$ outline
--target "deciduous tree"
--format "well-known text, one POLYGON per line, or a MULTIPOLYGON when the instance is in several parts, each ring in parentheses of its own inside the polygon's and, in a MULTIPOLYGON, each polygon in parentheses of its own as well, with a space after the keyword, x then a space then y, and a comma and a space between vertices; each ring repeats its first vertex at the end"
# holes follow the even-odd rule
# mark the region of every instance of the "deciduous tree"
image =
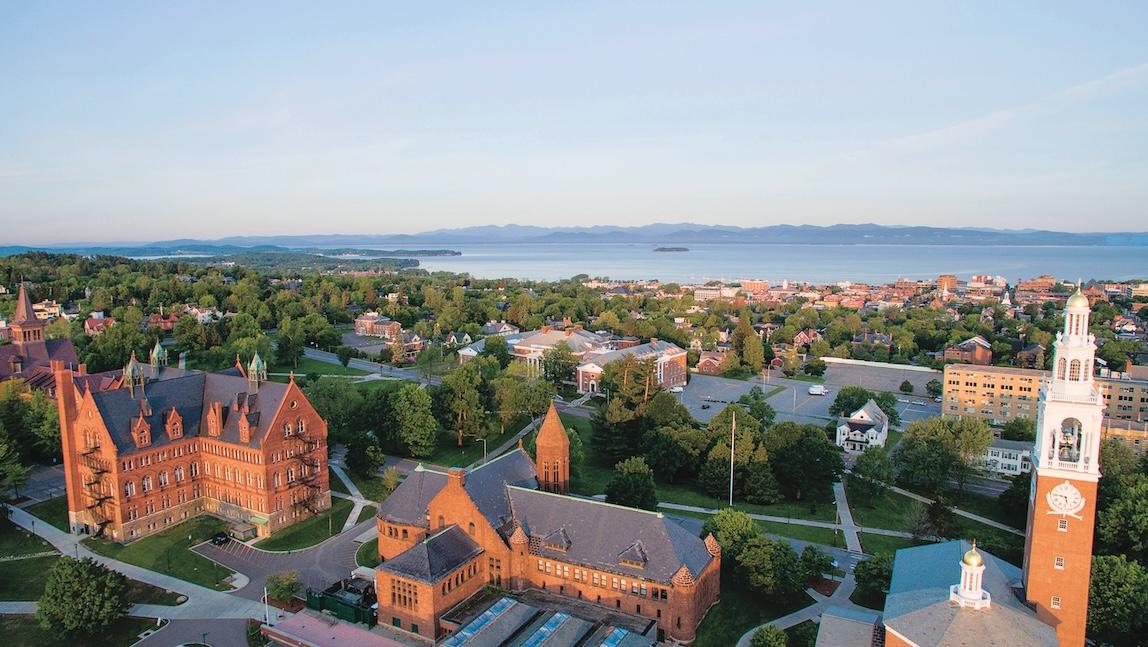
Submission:
POLYGON ((633 457, 619 463, 615 467, 615 474, 606 487, 606 501, 610 503, 649 510, 656 510, 657 502, 653 473, 642 457, 633 457))
POLYGON ((40 625, 46 629, 70 634, 77 633, 99 633, 126 615, 131 605, 128 599, 128 587, 126 577, 89 558, 77 559, 62 555, 46 578, 44 592, 38 603, 36 617, 40 625))

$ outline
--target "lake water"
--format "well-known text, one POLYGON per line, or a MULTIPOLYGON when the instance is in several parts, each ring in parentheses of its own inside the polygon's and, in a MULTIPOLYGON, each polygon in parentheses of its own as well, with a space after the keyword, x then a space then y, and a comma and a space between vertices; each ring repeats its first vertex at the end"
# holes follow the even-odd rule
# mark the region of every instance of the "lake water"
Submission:
POLYGON ((965 279, 974 274, 1002 275, 1013 282, 1047 273, 1064 279, 1089 278, 1123 280, 1148 277, 1148 247, 851 245, 687 244, 689 252, 653 252, 655 245, 628 243, 518 244, 463 244, 441 245, 462 252, 461 256, 419 258, 421 268, 469 274, 479 278, 519 278, 541 280, 563 279, 579 274, 616 279, 656 279, 668 282, 690 283, 724 279, 761 278, 780 283, 783 279, 825 283, 847 280, 879 283, 890 282, 900 277, 917 279, 952 273, 965 279))

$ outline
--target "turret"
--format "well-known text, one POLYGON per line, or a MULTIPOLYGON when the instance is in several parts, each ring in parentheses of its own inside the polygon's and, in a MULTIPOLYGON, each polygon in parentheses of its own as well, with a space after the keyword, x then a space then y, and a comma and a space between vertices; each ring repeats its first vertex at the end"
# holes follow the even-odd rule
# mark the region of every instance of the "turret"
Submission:
POLYGON ((136 391, 139 390, 140 395, 142 395, 146 378, 142 366, 138 360, 135 352, 133 351, 128 363, 124 368, 122 384, 128 389, 133 398, 137 396, 136 391))
POLYGON ((267 380, 267 365, 256 351, 249 363, 246 372, 247 379, 252 386, 253 390, 257 390, 259 384, 267 380))
POLYGON ((151 351, 149 358, 149 363, 153 368, 157 368, 167 366, 168 362, 168 353, 158 340, 151 351))
POLYGON ((961 573, 960 583, 950 587, 950 600, 959 604, 963 607, 978 609, 988 608, 991 604, 991 597, 989 593, 983 590, 982 583, 983 573, 985 569, 983 558, 976 549, 976 543, 974 539, 971 549, 964 554, 960 563, 961 573))
POLYGON ((552 401, 536 440, 536 464, 540 490, 566 494, 569 490, 569 438, 552 401))

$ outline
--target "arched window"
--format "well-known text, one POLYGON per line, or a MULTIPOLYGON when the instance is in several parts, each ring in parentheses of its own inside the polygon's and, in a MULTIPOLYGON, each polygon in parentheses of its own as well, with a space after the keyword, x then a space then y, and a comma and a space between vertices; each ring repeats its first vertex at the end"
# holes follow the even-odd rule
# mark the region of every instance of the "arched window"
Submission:
POLYGON ((152 488, 152 482, 150 476, 144 476, 141 480, 141 489, 144 493, 149 492, 152 488))
POLYGON ((1081 362, 1077 358, 1071 361, 1069 368, 1069 374, 1068 379, 1071 381, 1080 381, 1081 377, 1081 362))
POLYGON ((1082 440, 1082 424, 1077 418, 1067 418, 1061 422, 1061 428, 1057 440, 1057 445, 1058 449, 1057 458, 1062 461, 1070 461, 1074 462, 1079 460, 1080 456, 1082 440))
POLYGON ((175 468, 174 473, 175 480, 177 483, 183 481, 185 476, 184 468, 181 466, 175 468))
POLYGON ((474 523, 470 522, 468 525, 468 531, 471 536, 475 536, 476 527, 474 523))
POLYGON ((136 486, 134 482, 130 480, 126 482, 124 487, 125 491, 125 496, 130 497, 136 495, 136 486))
POLYGON ((440 528, 444 526, 445 524, 444 516, 440 514, 439 516, 438 514, 438 527, 440 528))
POLYGON ((167 486, 169 481, 168 474, 166 471, 161 471, 158 476, 158 483, 161 488, 167 486))
POLYGON ((285 437, 289 437, 291 433, 292 429, 291 423, 287 422, 288 423, 284 423, 284 427, 283 436, 285 437))

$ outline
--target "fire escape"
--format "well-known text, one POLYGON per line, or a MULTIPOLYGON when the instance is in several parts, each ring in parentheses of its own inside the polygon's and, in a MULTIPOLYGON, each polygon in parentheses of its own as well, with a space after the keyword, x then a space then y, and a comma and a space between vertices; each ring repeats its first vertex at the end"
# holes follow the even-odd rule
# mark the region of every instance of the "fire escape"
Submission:
POLYGON ((320 461, 315 455, 315 451, 318 447, 318 443, 311 438, 307 430, 297 424, 292 426, 290 437, 301 442, 302 446, 301 450, 292 456, 292 460, 297 462, 300 466, 298 482, 305 487, 305 493, 302 499, 296 501, 295 505, 304 509, 313 515, 320 513, 322 509, 322 488, 320 468, 320 461))
POLYGON ((81 461, 89 473, 84 476, 84 491, 88 503, 86 507, 91 525, 95 526, 96 530, 91 534, 96 537, 101 537, 104 533, 106 526, 113 522, 105 509, 105 505, 114 498, 110 494, 109 481, 106 477, 108 473, 107 465, 99 456, 100 447, 98 443, 89 446, 82 454, 81 461))

